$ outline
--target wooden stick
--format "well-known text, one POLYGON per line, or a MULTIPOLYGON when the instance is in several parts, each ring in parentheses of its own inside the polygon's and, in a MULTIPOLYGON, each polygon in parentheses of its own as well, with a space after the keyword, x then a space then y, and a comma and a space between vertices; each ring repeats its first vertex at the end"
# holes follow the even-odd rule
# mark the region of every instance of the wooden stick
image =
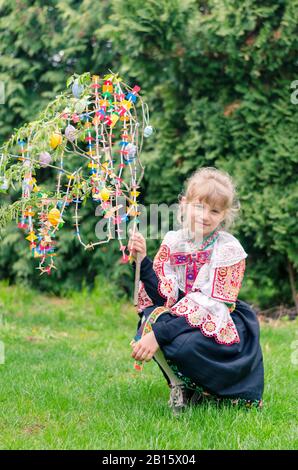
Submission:
POLYGON ((141 263, 140 260, 140 256, 141 254, 137 252, 136 255, 136 265, 135 274, 134 293, 134 306, 137 306, 138 302, 138 295, 140 276, 140 267, 141 263))

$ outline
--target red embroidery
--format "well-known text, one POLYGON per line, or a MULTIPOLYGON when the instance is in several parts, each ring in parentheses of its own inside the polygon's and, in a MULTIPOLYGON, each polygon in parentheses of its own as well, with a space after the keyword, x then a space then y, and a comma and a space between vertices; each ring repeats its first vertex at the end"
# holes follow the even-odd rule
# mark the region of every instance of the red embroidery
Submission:
POLYGON ((163 275, 164 277, 164 272, 163 267, 165 262, 169 260, 170 254, 170 249, 166 244, 162 244, 155 257, 153 263, 153 267, 157 275, 163 275))
POLYGON ((227 266, 221 267, 216 268, 213 281, 211 297, 218 299, 227 302, 236 302, 238 294, 240 290, 244 274, 245 268, 245 258, 238 263, 231 266, 227 266))
POLYGON ((140 281, 138 295, 138 306, 137 310, 138 312, 142 312, 146 307, 154 305, 151 299, 148 295, 145 289, 144 284, 142 281, 140 281))
POLYGON ((176 295, 176 290, 177 286, 175 284, 174 280, 170 278, 165 276, 164 269, 164 263, 170 260, 170 249, 168 245, 162 244, 155 257, 153 263, 153 268, 158 278, 158 291, 160 295, 166 299, 165 306, 170 307, 175 304, 177 300, 176 295))
POLYGON ((160 283, 159 284, 159 292, 164 298, 168 298, 171 294, 173 290, 173 282, 172 280, 165 277, 164 277, 160 283))
POLYGON ((214 332, 216 328, 216 324, 214 322, 210 321, 206 321, 204 325, 206 332, 207 330, 209 334, 210 333, 214 332))
POLYGON ((192 253, 177 252, 172 254, 170 257, 170 261, 171 265, 185 265, 185 286, 184 290, 187 295, 192 289, 193 285, 198 273, 203 265, 210 262, 212 250, 207 250, 203 251, 199 251, 192 253))
MULTIPOLYGON (((227 342, 230 344, 237 342, 240 342, 240 338, 238 341, 235 340, 235 327, 233 322, 231 321, 229 322, 228 322, 225 328, 220 329, 220 331, 218 334, 218 338, 222 344, 226 344, 227 342)), ((236 333, 238 338, 239 338, 237 331, 236 333)))
POLYGON ((220 319, 215 316, 210 310, 194 302, 186 297, 183 297, 176 305, 171 308, 171 313, 185 317, 190 326, 200 329, 203 335, 209 337, 214 337, 215 341, 221 344, 229 345, 241 342, 236 328, 232 320, 227 321, 221 329, 220 326, 220 319))

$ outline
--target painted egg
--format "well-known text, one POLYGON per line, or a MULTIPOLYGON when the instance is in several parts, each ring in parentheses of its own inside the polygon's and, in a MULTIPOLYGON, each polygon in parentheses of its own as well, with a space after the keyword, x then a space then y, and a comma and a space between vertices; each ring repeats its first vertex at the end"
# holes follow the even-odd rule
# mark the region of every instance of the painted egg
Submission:
POLYGON ((110 192, 107 188, 103 188, 100 192, 99 194, 100 198, 104 201, 108 201, 110 196, 110 192))
POLYGON ((145 138, 147 138, 151 136, 153 132, 153 130, 152 126, 146 126, 144 129, 144 130, 143 134, 145 138))
POLYGON ((48 220, 51 224, 55 226, 58 225, 59 221, 60 221, 60 217, 61 215, 59 210, 55 208, 53 209, 51 209, 48 214, 48 220))
POLYGON ((65 131, 65 135, 68 140, 72 142, 75 140, 76 136, 76 128, 73 126, 69 124, 66 128, 65 131))
POLYGON ((137 151, 137 149, 136 145, 135 145, 131 143, 129 143, 125 148, 125 149, 128 153, 128 157, 131 158, 133 158, 135 155, 137 151))
POLYGON ((50 163, 52 159, 51 155, 47 152, 41 152, 39 156, 39 162, 41 167, 47 167, 49 163, 50 163))
POLYGON ((51 135, 50 140, 50 146, 54 149, 59 145, 62 143, 62 137, 61 133, 57 132, 55 132, 51 135))
POLYGON ((80 96, 82 93, 84 89, 83 86, 78 83, 78 81, 75 81, 72 86, 72 91, 73 95, 77 98, 80 98, 80 96))

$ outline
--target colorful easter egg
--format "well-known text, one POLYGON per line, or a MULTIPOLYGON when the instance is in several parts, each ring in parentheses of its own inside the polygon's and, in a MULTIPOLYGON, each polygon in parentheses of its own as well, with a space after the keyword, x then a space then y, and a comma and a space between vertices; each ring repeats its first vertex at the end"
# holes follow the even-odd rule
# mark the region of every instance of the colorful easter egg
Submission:
POLYGON ((137 146, 131 143, 129 143, 125 148, 125 149, 128 153, 128 157, 131 158, 135 157, 135 155, 137 151, 137 146))
POLYGON ((75 81, 72 86, 72 91, 73 95, 77 98, 81 98, 80 97, 84 89, 83 86, 78 83, 78 81, 75 81))
POLYGON ((52 159, 51 155, 47 152, 41 152, 39 156, 39 162, 41 167, 47 167, 49 163, 50 163, 52 159))
POLYGON ((75 127, 69 124, 66 128, 65 131, 65 135, 67 139, 71 142, 73 142, 75 140, 76 136, 76 132, 77 132, 75 127))
POLYGON ((151 136, 153 132, 153 130, 152 126, 146 126, 144 129, 144 130, 143 134, 145 138, 147 138, 151 136))
POLYGON ((100 198, 104 201, 108 201, 110 197, 110 192, 107 188, 103 188, 100 192, 99 194, 100 198))
POLYGON ((54 149, 59 145, 62 143, 62 137, 61 133, 57 132, 55 132, 51 135, 50 140, 50 146, 54 149))
POLYGON ((59 221, 60 221, 60 217, 61 215, 59 210, 55 208, 53 209, 51 209, 48 214, 48 220, 51 224, 55 226, 58 225, 59 221))

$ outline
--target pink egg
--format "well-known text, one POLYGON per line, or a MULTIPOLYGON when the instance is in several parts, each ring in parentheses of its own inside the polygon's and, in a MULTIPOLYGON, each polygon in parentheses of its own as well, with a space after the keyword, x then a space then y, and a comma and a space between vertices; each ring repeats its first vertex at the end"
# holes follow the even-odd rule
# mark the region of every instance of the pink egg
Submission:
POLYGON ((52 159, 51 155, 47 152, 41 152, 39 158, 39 162, 41 167, 47 167, 49 163, 50 163, 52 159))

